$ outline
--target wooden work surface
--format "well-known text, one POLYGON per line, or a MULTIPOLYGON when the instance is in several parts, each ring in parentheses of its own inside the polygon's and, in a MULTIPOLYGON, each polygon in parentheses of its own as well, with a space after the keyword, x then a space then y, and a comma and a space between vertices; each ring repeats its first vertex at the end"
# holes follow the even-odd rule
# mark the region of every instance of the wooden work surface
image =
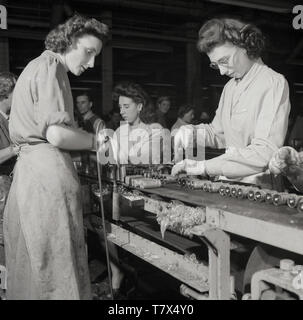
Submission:
MULTIPOLYGON (((302 243, 303 235, 303 214, 298 213, 296 209, 291 209, 285 205, 277 207, 271 204, 260 203, 246 199, 240 199, 220 196, 218 193, 210 193, 199 190, 194 190, 186 189, 176 184, 172 184, 164 187, 152 189, 139 189, 146 194, 159 196, 168 200, 179 200, 186 204, 198 206, 206 208, 206 224, 215 228, 260 242, 303 255, 303 247, 302 243)), ((201 237, 204 233, 206 226, 198 225, 192 228, 191 233, 201 237)))
POLYGON ((240 199, 222 196, 217 193, 211 193, 200 190, 195 190, 187 189, 176 184, 171 184, 164 187, 151 189, 140 189, 140 191, 150 194, 155 194, 165 198, 179 200, 185 203, 198 206, 212 208, 228 212, 247 217, 283 225, 303 230, 303 213, 298 213, 296 209, 290 208, 286 205, 279 206, 277 207, 272 204, 259 203, 255 201, 250 201, 247 199, 240 199))

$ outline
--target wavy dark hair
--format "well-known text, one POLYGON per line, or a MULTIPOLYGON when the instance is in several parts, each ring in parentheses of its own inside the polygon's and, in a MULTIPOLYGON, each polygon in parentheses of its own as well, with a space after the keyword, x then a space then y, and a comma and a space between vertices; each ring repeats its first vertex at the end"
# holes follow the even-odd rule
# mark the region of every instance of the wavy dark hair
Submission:
POLYGON ((219 19, 215 18, 207 21, 203 25, 199 31, 199 38, 197 44, 198 50, 201 52, 209 53, 217 46, 222 45, 227 42, 231 43, 238 47, 246 49, 248 57, 251 59, 255 59, 260 57, 263 50, 264 50, 266 42, 264 36, 259 28, 252 24, 247 24, 239 20, 227 18, 223 18, 219 19))
POLYGON ((184 104, 186 105, 181 105, 178 110, 178 117, 180 118, 184 118, 182 117, 190 111, 190 110, 194 110, 194 106, 189 104, 184 104))
POLYGON ((14 74, 10 72, 0 72, 0 101, 1 101, 7 98, 12 91, 13 91, 17 80, 17 76, 14 74))
POLYGON ((91 35, 96 37, 101 40, 103 44, 108 38, 109 30, 107 25, 102 23, 97 20, 93 18, 88 18, 84 16, 77 13, 72 17, 68 19, 65 23, 59 25, 48 33, 45 40, 45 48, 54 52, 62 54, 65 53, 74 40, 81 37, 85 35, 91 35))
POLYGON ((132 82, 121 82, 114 87, 113 93, 113 97, 114 101, 118 101, 120 96, 124 96, 130 98, 137 104, 142 103, 142 109, 140 113, 140 120, 147 124, 154 123, 156 120, 156 116, 155 109, 150 97, 146 92, 139 84, 132 82))

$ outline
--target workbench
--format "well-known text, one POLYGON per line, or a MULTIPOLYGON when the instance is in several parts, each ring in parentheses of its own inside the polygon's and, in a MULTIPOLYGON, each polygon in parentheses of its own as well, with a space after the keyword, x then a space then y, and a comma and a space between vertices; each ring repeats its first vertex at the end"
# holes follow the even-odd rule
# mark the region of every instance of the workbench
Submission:
MULTIPOLYGON (((230 299, 232 288, 230 273, 230 251, 233 247, 230 237, 235 235, 250 239, 279 248, 302 255, 303 251, 302 241, 303 237, 303 215, 286 206, 278 207, 245 199, 240 199, 221 196, 217 193, 210 193, 199 190, 189 190, 177 184, 169 184, 163 187, 150 189, 140 189, 142 197, 142 203, 139 207, 129 202, 127 210, 127 201, 123 201, 121 194, 119 204, 121 211, 119 222, 108 218, 108 240, 164 271, 184 283, 183 289, 185 293, 192 288, 200 293, 198 299, 230 299), (195 226, 190 230, 190 234, 201 240, 200 246, 208 249, 208 261, 196 261, 186 254, 188 248, 200 245, 196 241, 167 230, 163 239, 161 235, 160 228, 156 221, 157 211, 161 205, 169 204, 173 200, 181 201, 185 206, 201 208, 205 216, 204 223, 195 226)), ((95 215, 93 220, 96 225, 101 223, 100 219, 95 215)), ((129 188, 135 192, 139 191, 134 188, 129 188)))

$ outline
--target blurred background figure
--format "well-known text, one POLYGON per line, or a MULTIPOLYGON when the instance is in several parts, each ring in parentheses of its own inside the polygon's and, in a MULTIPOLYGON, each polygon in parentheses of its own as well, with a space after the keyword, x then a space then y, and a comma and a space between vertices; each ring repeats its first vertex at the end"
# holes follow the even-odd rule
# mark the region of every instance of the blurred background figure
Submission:
POLYGON ((167 114, 171 106, 171 101, 170 97, 166 96, 161 96, 157 99, 156 106, 157 104, 156 115, 157 117, 156 122, 160 124, 164 128, 168 128, 167 119, 167 114))
MULTIPOLYGON (((9 115, 11 108, 12 95, 15 85, 17 78, 13 73, 7 72, 1 72, 0 75, 0 192, 1 196, 0 203, 0 265, 5 265, 5 259, 3 237, 3 213, 7 197, 10 187, 11 183, 11 179, 9 176, 13 170, 15 164, 16 158, 19 148, 13 145, 9 136, 8 123, 9 115)), ((0 297, 2 296, 2 292, 0 292, 0 297)))
POLYGON ((203 111, 202 110, 200 117, 200 123, 210 123, 210 117, 208 113, 209 112, 203 111))
POLYGON ((120 126, 120 122, 122 119, 120 114, 120 110, 118 108, 114 108, 109 112, 108 116, 109 120, 106 123, 106 128, 113 129, 111 130, 115 130, 120 126))
POLYGON ((299 114, 295 119, 293 123, 293 125, 290 131, 290 133, 287 141, 286 142, 286 143, 294 148, 298 151, 302 151, 303 149, 303 116, 299 114))
POLYGON ((188 104, 187 104, 179 107, 178 114, 178 118, 174 125, 172 126, 171 131, 178 129, 183 125, 191 124, 193 122, 194 116, 194 108, 192 105, 188 104))
POLYGON ((15 162, 15 157, 18 151, 18 147, 13 145, 9 136, 8 124, 13 92, 17 78, 15 75, 9 72, 1 72, 0 75, 0 174, 10 175, 13 169, 15 162))
POLYGON ((83 128, 86 131, 91 133, 95 133, 98 126, 101 122, 101 126, 100 130, 105 128, 105 123, 102 119, 92 112, 93 102, 91 97, 88 92, 84 92, 76 96, 76 104, 78 112, 78 121, 79 127, 83 128))

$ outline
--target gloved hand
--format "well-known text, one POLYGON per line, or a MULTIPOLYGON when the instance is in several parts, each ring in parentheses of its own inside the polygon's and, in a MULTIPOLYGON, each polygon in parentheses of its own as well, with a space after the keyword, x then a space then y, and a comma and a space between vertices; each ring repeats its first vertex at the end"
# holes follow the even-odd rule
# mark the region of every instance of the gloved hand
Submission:
POLYGON ((296 150, 291 147, 285 146, 276 151, 272 157, 269 163, 269 168, 270 172, 276 175, 281 173, 287 175, 293 166, 298 166, 300 163, 300 158, 299 154, 296 150))
POLYGON ((184 159, 186 160, 183 160, 174 165, 170 174, 174 176, 180 173, 184 172, 188 175, 199 175, 206 176, 205 161, 199 161, 188 159, 184 159))
POLYGON ((109 148, 110 142, 110 138, 107 133, 106 129, 103 129, 99 131, 97 137, 97 148, 98 152, 104 152, 109 148))

